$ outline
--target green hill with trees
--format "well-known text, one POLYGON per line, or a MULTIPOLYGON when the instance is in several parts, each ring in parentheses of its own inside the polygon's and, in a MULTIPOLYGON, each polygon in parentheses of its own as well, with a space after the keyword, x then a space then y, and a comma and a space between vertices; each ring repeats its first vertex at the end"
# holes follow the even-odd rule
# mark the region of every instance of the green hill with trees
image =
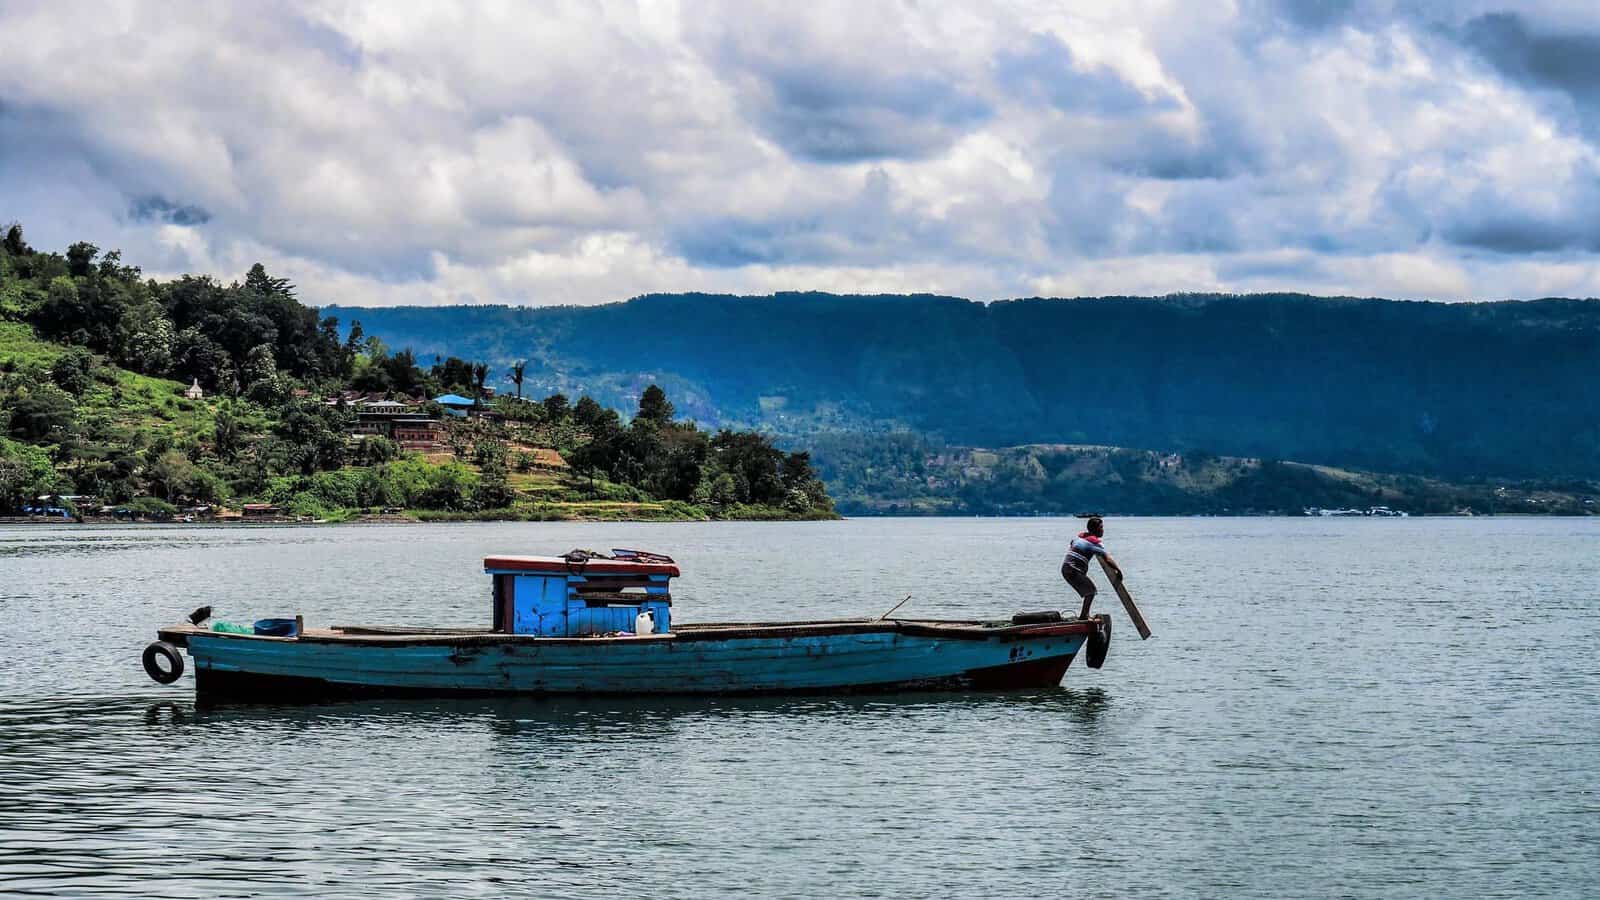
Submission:
POLYGON ((762 298, 664 294, 596 308, 313 309, 259 264, 234 284, 191 275, 161 282, 86 242, 57 253, 35 251, 15 225, 0 234, 0 516, 39 508, 152 519, 256 509, 269 518, 340 519, 362 514, 434 518, 807 518, 846 514, 1297 513, 1309 507, 1442 513, 1594 513, 1597 497, 1600 302, 1584 301, 1446 305, 1296 297, 1113 298, 985 304, 928 296, 843 297, 803 293, 762 298))
MULTIPOLYGON (((382 341, 300 302, 293 285, 256 265, 236 284, 193 275, 160 282, 87 242, 75 243, 63 253, 39 252, 26 243, 20 224, 0 236, 0 515, 41 508, 157 519, 254 504, 284 516, 343 518, 362 510, 477 518, 796 518, 832 516, 832 505, 805 452, 783 452, 767 436, 727 429, 712 434, 678 418, 661 387, 646 386, 630 422, 585 395, 574 403, 558 392, 538 403, 521 395, 491 397, 489 363, 447 356, 425 368, 409 348, 393 352, 382 341), (406 453, 398 441, 361 427, 375 396, 415 412, 414 421, 429 422, 438 446, 406 453), (445 393, 467 394, 470 408, 450 408, 427 400, 445 393)), ((520 381, 522 365, 493 369, 520 381)))

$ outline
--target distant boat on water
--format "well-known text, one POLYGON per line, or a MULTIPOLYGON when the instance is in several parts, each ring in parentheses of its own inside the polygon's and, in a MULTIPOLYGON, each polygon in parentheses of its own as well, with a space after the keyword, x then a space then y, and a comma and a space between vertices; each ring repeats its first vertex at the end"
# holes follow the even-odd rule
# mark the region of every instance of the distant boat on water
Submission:
POLYGON ((1057 612, 1022 613, 1000 621, 889 618, 759 623, 673 624, 669 582, 681 572, 672 558, 642 551, 615 550, 608 556, 579 550, 563 556, 490 556, 483 566, 492 579, 492 626, 479 629, 342 626, 306 629, 300 619, 261 620, 251 627, 206 625, 209 609, 197 610, 186 623, 164 627, 143 655, 146 672, 162 683, 174 683, 184 671, 183 649, 194 662, 198 698, 293 702, 354 695, 706 694, 915 689, 1007 689, 1057 686, 1074 658, 1085 649, 1089 666, 1099 667, 1110 644, 1109 616, 1070 621, 1057 612))

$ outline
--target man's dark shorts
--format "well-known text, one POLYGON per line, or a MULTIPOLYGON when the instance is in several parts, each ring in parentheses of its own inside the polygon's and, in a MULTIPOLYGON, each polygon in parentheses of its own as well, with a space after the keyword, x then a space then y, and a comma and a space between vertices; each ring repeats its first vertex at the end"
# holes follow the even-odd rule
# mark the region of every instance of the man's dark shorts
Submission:
POLYGON ((1097 589, 1093 582, 1086 573, 1080 571, 1068 564, 1063 564, 1061 571, 1063 577, 1079 594, 1084 599, 1091 599, 1096 595, 1097 589))

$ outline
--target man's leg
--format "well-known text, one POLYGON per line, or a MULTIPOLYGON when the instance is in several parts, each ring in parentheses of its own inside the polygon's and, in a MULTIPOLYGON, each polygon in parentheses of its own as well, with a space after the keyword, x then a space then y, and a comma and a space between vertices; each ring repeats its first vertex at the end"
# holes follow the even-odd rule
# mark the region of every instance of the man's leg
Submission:
POLYGON ((1079 619, 1084 620, 1088 619, 1093 599, 1097 593, 1097 589, 1092 580, 1086 575, 1069 566, 1063 565, 1062 574, 1064 578, 1082 597, 1083 603, 1079 619))

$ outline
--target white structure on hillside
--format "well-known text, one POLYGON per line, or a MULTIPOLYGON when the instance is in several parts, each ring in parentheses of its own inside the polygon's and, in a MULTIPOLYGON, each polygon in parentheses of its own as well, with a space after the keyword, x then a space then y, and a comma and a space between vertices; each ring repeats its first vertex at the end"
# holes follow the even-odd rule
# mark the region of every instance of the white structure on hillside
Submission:
POLYGON ((184 394, 187 399, 192 400, 198 400, 203 399, 204 393, 202 389, 198 384, 197 378, 195 378, 190 387, 185 390, 184 394))

